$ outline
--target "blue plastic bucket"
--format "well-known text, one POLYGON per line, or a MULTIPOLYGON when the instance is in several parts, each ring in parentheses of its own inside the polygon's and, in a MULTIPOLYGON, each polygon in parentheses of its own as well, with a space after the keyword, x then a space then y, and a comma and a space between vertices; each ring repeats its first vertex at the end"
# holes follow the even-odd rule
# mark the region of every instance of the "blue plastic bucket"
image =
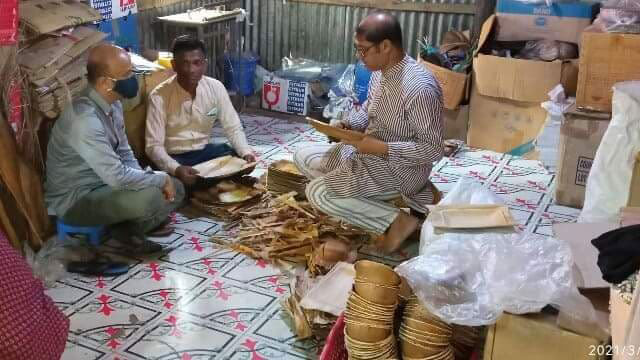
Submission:
POLYGON ((250 54, 245 54, 239 58, 237 57, 225 56, 224 71, 224 83, 227 89, 238 93, 243 96, 250 96, 254 94, 254 79, 257 65, 259 60, 257 57, 250 54))

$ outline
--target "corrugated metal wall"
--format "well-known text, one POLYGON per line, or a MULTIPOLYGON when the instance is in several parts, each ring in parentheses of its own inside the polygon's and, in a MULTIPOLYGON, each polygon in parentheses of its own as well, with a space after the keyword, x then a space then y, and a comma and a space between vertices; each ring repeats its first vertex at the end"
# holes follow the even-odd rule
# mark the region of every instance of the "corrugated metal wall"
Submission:
MULTIPOLYGON (((201 6, 226 3, 229 8, 243 7, 249 12, 245 27, 245 49, 260 55, 262 65, 273 71, 280 67, 281 59, 285 56, 304 57, 319 61, 335 63, 348 63, 354 61, 352 38, 355 28, 371 9, 359 7, 292 2, 285 0, 184 0, 168 6, 139 11, 138 26, 142 48, 167 49, 170 42, 156 24, 156 17, 184 12, 201 6)), ((432 43, 439 44, 444 33, 450 30, 464 30, 471 29, 473 22, 473 15, 399 11, 393 12, 400 20, 405 41, 405 47, 410 55, 417 54, 417 41, 426 35, 432 39, 432 43)), ((413 2, 467 4, 473 4, 476 0, 406 0, 413 2)))
POLYGON ((162 32, 157 24, 156 18, 158 17, 181 13, 194 9, 208 5, 213 5, 224 4, 231 9, 243 7, 243 0, 184 0, 167 6, 154 8, 143 10, 138 13, 138 26, 140 41, 142 48, 146 48, 166 50, 173 39, 168 39, 166 35, 162 32))
MULTIPOLYGON (((262 65, 271 70, 277 69, 284 56, 304 57, 319 61, 337 63, 348 63, 354 61, 352 38, 355 28, 371 9, 357 7, 303 3, 278 0, 245 0, 245 7, 249 14, 245 29, 246 48, 260 55, 262 65)), ((439 44, 443 34, 450 30, 464 30, 471 29, 473 25, 473 15, 418 12, 393 12, 400 20, 405 41, 405 48, 410 55, 417 54, 417 41, 428 34, 434 44, 439 44)), ((473 4, 476 0, 411 0, 415 2, 430 2, 464 4, 473 4)))

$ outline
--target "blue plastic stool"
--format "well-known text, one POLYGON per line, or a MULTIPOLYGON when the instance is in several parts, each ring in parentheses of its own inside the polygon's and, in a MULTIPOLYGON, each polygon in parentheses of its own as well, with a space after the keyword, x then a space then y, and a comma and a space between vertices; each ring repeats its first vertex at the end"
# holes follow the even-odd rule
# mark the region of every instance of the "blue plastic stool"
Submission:
POLYGON ((100 246, 101 238, 105 231, 105 226, 87 227, 73 226, 66 224, 60 220, 57 220, 57 227, 58 237, 60 241, 64 241, 67 236, 73 234, 79 234, 86 235, 88 239, 89 244, 95 246, 100 246))

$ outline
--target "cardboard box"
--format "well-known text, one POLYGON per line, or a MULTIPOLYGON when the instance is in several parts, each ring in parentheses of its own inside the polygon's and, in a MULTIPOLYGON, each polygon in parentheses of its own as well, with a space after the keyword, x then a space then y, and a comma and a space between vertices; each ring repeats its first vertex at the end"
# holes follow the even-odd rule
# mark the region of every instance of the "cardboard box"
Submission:
POLYGON ((580 294, 587 298, 593 306, 595 311, 595 322, 586 321, 581 319, 577 319, 566 313, 560 312, 557 317, 556 325, 561 328, 577 334, 598 340, 606 344, 609 340, 611 336, 611 326, 610 319, 611 315, 610 308, 610 286, 604 288, 580 289, 580 294))
POLYGON ((79 25, 101 20, 102 18, 99 12, 86 4, 76 1, 52 0, 32 0, 28 1, 19 1, 19 9, 20 23, 25 25, 29 30, 37 35, 53 32, 63 28, 79 25))
MULTIPOLYGON (((532 141, 538 136, 546 120, 546 111, 537 103, 519 102, 480 95, 473 81, 470 104, 469 127, 467 138, 467 144, 472 147, 507 153, 532 141)), ((528 153, 526 149, 521 153, 528 153)), ((533 150, 533 143, 530 150, 533 150)))
POLYGON ((538 314, 522 316, 508 314, 504 313, 499 319, 496 324, 490 327, 486 339, 484 353, 484 360, 573 360, 600 359, 596 356, 591 356, 591 349, 602 344, 598 340, 562 329, 556 326, 556 316, 545 314, 538 314))
POLYGON ((444 104, 445 109, 454 110, 467 98, 470 75, 468 74, 456 72, 450 70, 425 61, 421 58, 419 56, 417 62, 421 64, 433 73, 440 84, 443 92, 444 104))
POLYGON ((469 124, 469 105, 462 105, 456 110, 443 109, 443 117, 445 132, 445 139, 455 139, 467 142, 467 136, 469 124))
POLYGON ((610 284, 603 280, 601 271, 597 264, 599 252, 597 248, 592 245, 590 241, 605 233, 618 228, 620 224, 612 223, 557 223, 552 225, 555 237, 567 243, 571 249, 573 257, 579 276, 576 280, 579 288, 586 289, 596 289, 609 288, 610 284))
POLYGON ((143 166, 151 163, 147 156, 145 151, 146 143, 145 135, 146 131, 146 120, 148 104, 148 96, 155 87, 175 74, 172 70, 164 70, 162 71, 157 71, 142 75, 138 75, 138 79, 140 90, 137 98, 123 101, 124 113, 125 131, 130 145, 137 159, 143 166))
POLYGON ((562 125, 558 153, 555 199, 557 204, 578 208, 583 208, 587 179, 597 150, 607 128, 609 124, 610 115, 601 113, 586 113, 573 110, 566 114, 564 123, 562 125))
POLYGON ((578 108, 606 112, 611 112, 612 104, 613 85, 619 82, 633 80, 640 80, 640 35, 608 33, 597 33, 585 32, 583 34, 579 68, 578 89, 576 103, 578 108))
POLYGON ((262 99, 262 106, 264 109, 299 115, 307 115, 309 110, 309 106, 310 88, 309 83, 284 79, 276 77, 272 75, 265 75, 263 80, 262 99))
MULTIPOLYGON (((549 62, 518 59, 494 56, 476 52, 473 61, 473 67, 474 81, 477 85, 478 91, 482 95, 508 99, 516 101, 541 103, 548 100, 548 93, 559 84, 563 85, 568 96, 575 94, 578 72, 578 60, 566 61, 557 61, 549 62)), ((495 15, 491 15, 483 25, 480 36, 479 45, 480 50, 490 39, 491 33, 495 26, 495 15)))
POLYGON ((497 0, 496 11, 498 23, 498 29, 495 40, 502 41, 521 41, 547 39, 579 44, 583 30, 590 25, 598 9, 598 4, 583 2, 554 2, 551 6, 547 6, 544 2, 535 4, 523 2, 518 0, 497 0))

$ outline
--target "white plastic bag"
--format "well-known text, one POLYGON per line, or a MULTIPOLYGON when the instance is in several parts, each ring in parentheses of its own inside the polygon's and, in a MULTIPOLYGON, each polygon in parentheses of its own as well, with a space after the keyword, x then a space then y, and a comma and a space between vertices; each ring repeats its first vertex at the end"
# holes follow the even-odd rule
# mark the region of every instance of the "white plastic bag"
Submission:
POLYGON ((24 246, 25 258, 32 270, 35 277, 39 278, 44 284, 48 288, 52 287, 56 282, 66 276, 66 268, 64 259, 65 245, 56 238, 52 238, 45 242, 41 249, 36 254, 27 243, 24 246))
MULTIPOLYGON (((503 204, 504 202, 500 197, 484 187, 481 183, 475 181, 471 178, 461 178, 452 189, 438 204, 441 205, 464 204, 503 204)), ((425 221, 421 230, 419 254, 422 255, 424 254, 428 245, 444 236, 441 234, 436 234, 433 227, 430 222, 425 221)))
MULTIPOLYGON (((494 323, 503 311, 520 314, 540 311, 546 304, 551 304, 571 317, 589 322, 595 322, 595 312, 590 302, 578 292, 572 269, 573 261, 570 248, 566 243, 550 237, 496 230, 490 231, 465 231, 436 234, 427 220, 423 228, 420 255, 398 266, 395 271, 405 278, 422 304, 431 312, 447 322, 467 326, 480 326, 494 323)), ((483 186, 463 178, 443 200, 442 204, 500 204, 500 199, 483 186)))
POLYGON ((629 197, 631 180, 636 155, 640 150, 640 81, 618 83, 614 86, 612 118, 597 151, 587 180, 584 205, 578 222, 616 222, 621 207, 626 206, 629 197))
POLYGON ((535 141, 536 149, 538 151, 540 160, 548 171, 555 173, 556 167, 561 126, 564 119, 564 115, 571 107, 575 102, 575 98, 566 98, 565 92, 563 87, 560 83, 548 93, 550 100, 541 104, 541 107, 547 111, 547 116, 545 125, 535 141))

